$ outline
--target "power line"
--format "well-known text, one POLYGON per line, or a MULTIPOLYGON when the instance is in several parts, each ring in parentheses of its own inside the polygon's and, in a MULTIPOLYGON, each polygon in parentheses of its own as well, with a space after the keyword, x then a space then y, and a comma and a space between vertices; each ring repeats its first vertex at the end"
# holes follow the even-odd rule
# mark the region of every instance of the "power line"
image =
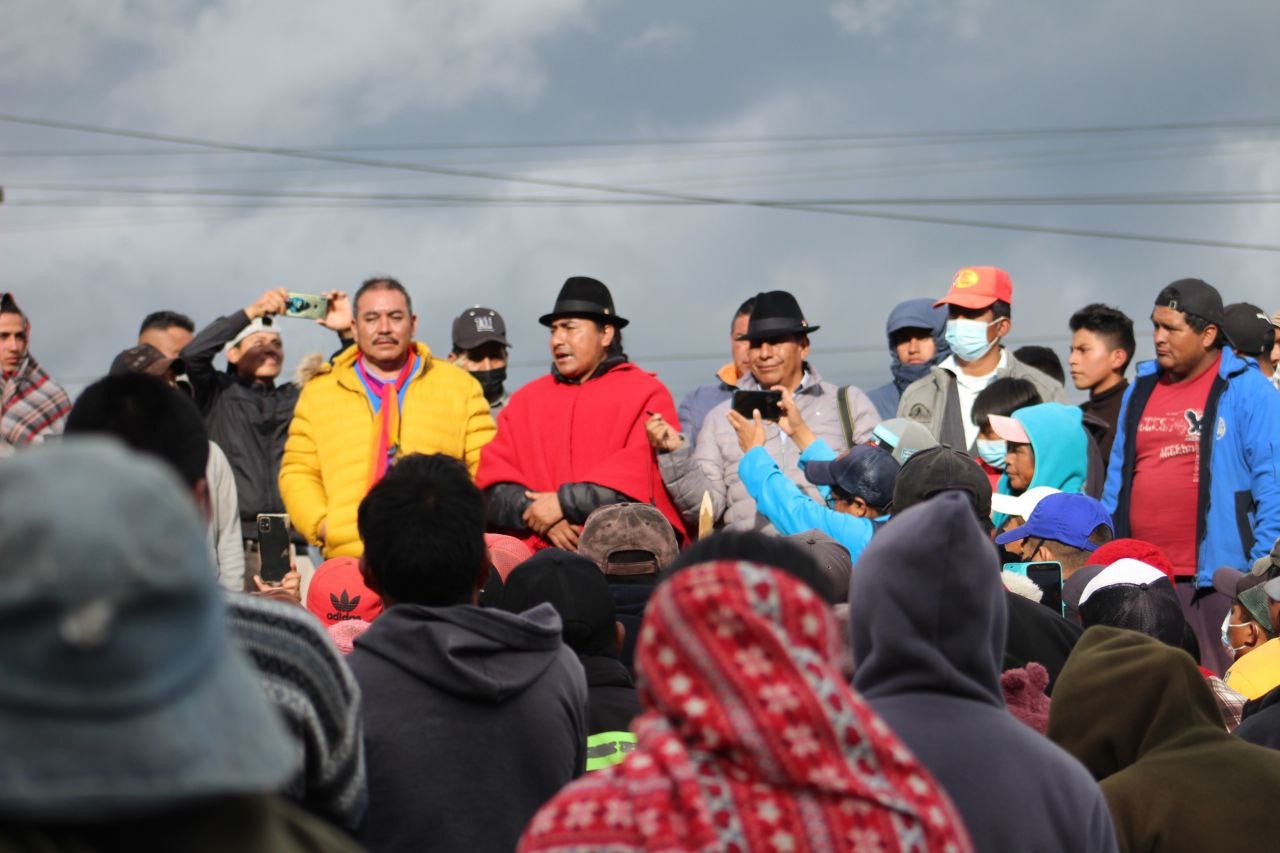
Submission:
POLYGON ((771 203, 706 195, 617 186, 596 182, 514 175, 475 169, 461 169, 424 164, 377 160, 338 154, 325 154, 294 149, 210 140, 193 137, 117 128, 0 113, 0 121, 17 124, 217 149, 420 172, 447 176, 618 194, 699 202, 711 205, 754 207, 790 210, 870 219, 970 227, 985 229, 1216 248, 1280 252, 1280 245, 1249 243, 1099 230, 1047 226, 866 210, 853 208, 771 203))
MULTIPOLYGON (((628 147, 655 147, 719 145, 823 143, 871 143, 875 146, 892 146, 907 143, 961 143, 1033 139, 1045 137, 1108 135, 1217 130, 1254 130, 1280 127, 1280 118, 1256 118, 1217 121, 1034 127, 979 130, 917 130, 877 132, 740 136, 673 136, 642 139, 604 138, 581 140, 508 140, 392 143, 340 146, 282 146, 293 151, 311 153, 341 153, 409 151, 451 151, 628 147)), ((196 147, 185 150, 149 149, 75 149, 63 150, 35 149, 0 151, 0 156, 20 157, 178 155, 210 152, 201 142, 187 143, 196 147)))

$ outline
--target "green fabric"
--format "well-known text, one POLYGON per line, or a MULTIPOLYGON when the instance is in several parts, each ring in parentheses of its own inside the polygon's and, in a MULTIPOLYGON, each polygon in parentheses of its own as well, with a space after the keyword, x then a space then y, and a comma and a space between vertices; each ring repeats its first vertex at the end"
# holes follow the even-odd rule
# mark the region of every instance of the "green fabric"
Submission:
POLYGON ((1122 851, 1198 851, 1224 849, 1273 849, 1280 834, 1280 810, 1275 808, 1275 792, 1280 789, 1280 752, 1253 745, 1227 734, 1211 689, 1190 655, 1136 632, 1096 625, 1084 632, 1056 682, 1047 735, 1081 761, 1100 783, 1110 807, 1122 851))
POLYGON ((636 748, 637 740, 635 734, 627 731, 612 731, 594 734, 588 737, 586 771, 594 771, 620 763, 636 748))

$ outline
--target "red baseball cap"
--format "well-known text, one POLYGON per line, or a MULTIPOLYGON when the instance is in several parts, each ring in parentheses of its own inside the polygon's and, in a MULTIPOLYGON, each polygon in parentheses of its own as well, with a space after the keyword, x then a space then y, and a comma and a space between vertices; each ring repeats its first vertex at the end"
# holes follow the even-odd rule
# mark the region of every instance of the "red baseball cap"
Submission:
POLYGON ((504 534, 484 533, 488 553, 492 564, 504 583, 506 578, 515 567, 534 555, 533 551, 523 540, 504 534))
POLYGON ((987 266, 976 266, 962 268, 954 276, 948 293, 934 304, 935 308, 949 304, 968 309, 980 309, 987 308, 997 300, 1012 304, 1012 282, 1008 273, 1000 268, 987 266))
POLYGON ((328 626, 344 621, 356 619, 371 622, 383 611, 383 603, 379 595, 371 590, 365 583, 359 567, 359 560, 354 557, 336 557, 324 562, 317 568, 308 588, 306 604, 308 610, 328 626))

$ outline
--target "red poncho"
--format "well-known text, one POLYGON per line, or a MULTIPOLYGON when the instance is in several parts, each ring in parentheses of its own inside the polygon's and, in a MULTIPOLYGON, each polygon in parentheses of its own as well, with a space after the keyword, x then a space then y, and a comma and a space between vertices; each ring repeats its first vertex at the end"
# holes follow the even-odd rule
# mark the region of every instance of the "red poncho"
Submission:
MULTIPOLYGON (((553 491, 566 482, 590 482, 613 489, 634 499, 654 504, 679 532, 684 530, 683 521, 666 490, 644 427, 649 412, 659 413, 670 423, 678 423, 674 402, 668 390, 655 376, 628 362, 582 384, 568 384, 548 375, 527 384, 514 393, 497 416, 497 437, 483 448, 475 482, 482 489, 501 482, 519 483, 534 491, 553 491)), ((550 544, 542 537, 533 536, 527 541, 539 548, 550 544)))

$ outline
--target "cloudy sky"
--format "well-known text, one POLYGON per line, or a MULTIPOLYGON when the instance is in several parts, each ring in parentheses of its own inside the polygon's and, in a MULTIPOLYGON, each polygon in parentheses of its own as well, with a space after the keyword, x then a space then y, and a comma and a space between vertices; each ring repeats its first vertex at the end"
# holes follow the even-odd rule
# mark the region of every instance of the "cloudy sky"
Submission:
MULTIPOLYGON (((1066 347, 1066 316, 1089 300, 1116 303, 1143 323, 1155 292, 1175 277, 1203 276, 1233 301, 1247 299, 1280 310, 1280 218, 1272 201, 1280 201, 1280 14, 1272 2, 1065 3, 982 0, 840 0, 836 2, 493 0, 251 2, 247 0, 8 0, 0 6, 0 289, 12 290, 33 320, 33 354, 74 389, 101 373, 150 309, 181 309, 203 324, 275 285, 302 291, 352 287, 374 272, 397 275, 414 293, 422 340, 445 352, 451 316, 477 302, 502 311, 512 334, 514 380, 546 370, 546 336, 537 322, 568 275, 591 274, 611 285, 633 358, 661 375, 677 395, 703 380, 726 358, 728 316, 744 297, 775 287, 793 291, 815 324, 813 364, 830 379, 870 386, 885 381, 884 315, 901 298, 940 295, 961 265, 1003 265, 1015 279, 1014 340, 1066 347), (1177 239, 1153 242, 893 219, 904 216, 1177 239), (214 147, 40 126, 30 118, 208 142, 214 147)), ((289 355, 331 347, 331 336, 302 321, 288 321, 289 355)))

